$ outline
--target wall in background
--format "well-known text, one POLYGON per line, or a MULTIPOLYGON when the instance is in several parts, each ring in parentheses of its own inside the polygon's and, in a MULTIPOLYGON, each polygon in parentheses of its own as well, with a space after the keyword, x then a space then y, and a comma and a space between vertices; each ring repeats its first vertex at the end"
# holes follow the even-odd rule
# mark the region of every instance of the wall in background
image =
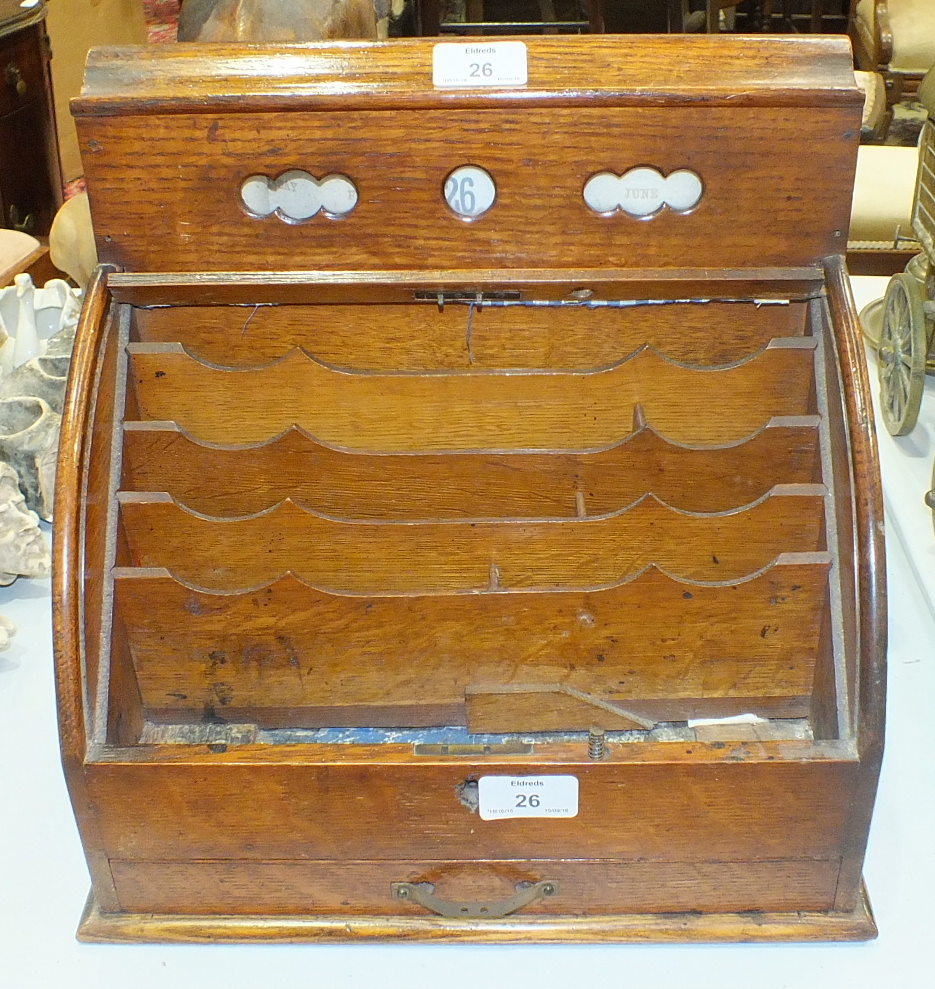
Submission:
POLYGON ((147 39, 146 25, 140 0, 49 0, 47 25, 53 52, 51 65, 63 178, 66 183, 83 174, 75 129, 68 102, 80 92, 88 49, 96 45, 145 44, 147 39))

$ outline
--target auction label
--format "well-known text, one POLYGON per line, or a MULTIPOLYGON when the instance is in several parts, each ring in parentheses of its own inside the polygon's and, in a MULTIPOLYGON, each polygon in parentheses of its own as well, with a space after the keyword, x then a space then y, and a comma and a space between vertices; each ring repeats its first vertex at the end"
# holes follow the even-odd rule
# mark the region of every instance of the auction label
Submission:
POLYGON ((433 49, 433 85, 437 88, 506 87, 526 85, 528 79, 527 48, 525 43, 516 41, 486 42, 464 44, 444 43, 436 44, 433 49))
POLYGON ((482 776, 479 781, 479 812, 481 819, 486 820, 522 817, 577 817, 579 782, 577 777, 569 775, 548 775, 544 776, 482 776))

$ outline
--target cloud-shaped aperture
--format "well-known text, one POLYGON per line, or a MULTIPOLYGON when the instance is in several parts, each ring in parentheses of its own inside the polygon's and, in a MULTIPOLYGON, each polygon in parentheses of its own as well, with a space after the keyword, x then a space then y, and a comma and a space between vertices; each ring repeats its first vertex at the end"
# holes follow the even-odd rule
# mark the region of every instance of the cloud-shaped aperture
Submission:
POLYGON ((703 188, 701 180, 697 174, 687 169, 676 170, 666 177, 655 169, 647 167, 637 167, 619 176, 610 172, 602 172, 591 177, 585 185, 583 193, 586 204, 594 211, 603 214, 612 213, 619 209, 635 217, 649 217, 667 206, 677 212, 685 212, 692 209, 701 199, 703 188))
POLYGON ((244 205, 253 216, 263 218, 275 213, 288 222, 297 222, 310 219, 321 210, 333 215, 343 215, 349 213, 357 204, 358 194, 354 183, 344 175, 328 175, 319 180, 303 170, 291 170, 272 180, 266 175, 252 175, 242 182, 241 194, 244 205))

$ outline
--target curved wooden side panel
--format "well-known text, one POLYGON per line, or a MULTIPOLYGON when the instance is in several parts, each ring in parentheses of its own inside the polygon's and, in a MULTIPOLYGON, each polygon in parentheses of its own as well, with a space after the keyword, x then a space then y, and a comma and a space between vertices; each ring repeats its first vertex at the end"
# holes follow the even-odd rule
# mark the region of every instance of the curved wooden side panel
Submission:
POLYGON ((773 342, 755 358, 723 370, 694 370, 670 362, 646 350, 608 370, 593 373, 351 374, 327 368, 298 351, 267 367, 240 371, 219 370, 197 362, 178 345, 132 344, 128 347, 141 417, 150 420, 173 420, 199 440, 211 443, 252 443, 266 441, 296 424, 330 446, 382 452, 418 452, 503 449, 585 449, 609 445, 645 421, 674 442, 715 445, 740 441, 764 426, 771 417, 812 413, 814 339, 793 338, 773 342))
POLYGON ((424 371, 516 368, 592 370, 614 364, 646 344, 676 361, 707 366, 730 364, 750 356, 774 338, 803 336, 806 311, 805 303, 758 305, 752 302, 711 302, 639 303, 624 307, 553 306, 549 307, 446 304, 441 310, 433 303, 401 305, 279 305, 163 307, 134 309, 135 339, 145 343, 181 342, 191 354, 208 363, 232 367, 257 366, 277 359, 299 347, 325 364, 356 370, 383 371, 424 371))
POLYGON ((856 526, 855 554, 859 616, 859 670, 857 686, 857 735, 862 757, 882 756, 883 734, 885 719, 887 624, 885 551, 883 499, 871 396, 861 333, 843 259, 837 256, 828 262, 828 275, 832 322, 843 379, 846 416, 848 422, 853 474, 853 504, 856 526))
POLYGON ((53 637, 59 729, 63 766, 98 901, 107 910, 120 909, 108 860, 101 847, 96 812, 88 795, 84 766, 98 694, 109 687, 100 681, 100 635, 103 619, 103 586, 105 533, 109 515, 106 468, 101 469, 102 456, 106 466, 111 450, 112 428, 106 411, 107 397, 114 398, 115 335, 110 324, 114 316, 106 278, 113 267, 99 265, 88 287, 77 330, 62 419, 53 527, 53 637))
POLYGON ((108 339, 107 322, 110 312, 110 297, 105 280, 114 267, 101 265, 97 268, 86 292, 86 299, 77 329, 62 418, 54 512, 53 567, 53 618, 58 707, 63 757, 67 763, 83 758, 88 730, 87 710, 92 700, 85 693, 95 693, 97 666, 87 660, 84 622, 87 616, 85 605, 86 573, 88 545, 85 513, 90 484, 90 458, 100 375, 108 339))
POLYGON ((886 660, 887 636, 885 550, 883 501, 870 390, 861 334, 843 257, 831 257, 826 265, 832 332, 840 369, 841 387, 846 421, 851 500, 838 508, 853 513, 853 555, 842 556, 841 565, 852 569, 851 598, 844 601, 845 608, 852 609, 852 621, 845 623, 848 685, 861 768, 847 835, 847 849, 842 865, 836 909, 849 910, 857 903, 862 866, 883 753, 886 697, 886 660))
POLYGON ((212 593, 186 587, 163 570, 119 569, 115 575, 115 609, 125 626, 147 718, 158 721, 198 722, 209 707, 231 721, 300 726, 348 724, 391 725, 464 723, 465 690, 471 686, 561 685, 610 701, 649 700, 652 720, 676 720, 753 710, 791 718, 807 714, 830 565, 828 554, 786 554, 764 572, 740 584, 703 585, 678 581, 652 567, 628 583, 596 591, 375 597, 334 595, 308 586, 290 575, 254 592, 212 593))
POLYGON ((629 578, 654 563, 679 579, 722 582, 738 580, 757 572, 785 552, 823 551, 824 498, 808 485, 800 492, 773 494, 753 506, 733 513, 703 515, 680 513, 649 497, 615 515, 582 520, 443 522, 413 523, 341 521, 314 515, 287 499, 270 512, 238 519, 219 519, 194 515, 163 495, 120 493, 120 514, 131 566, 164 567, 189 584, 217 590, 263 586, 289 571, 319 587, 350 593, 400 594, 493 589, 538 589, 603 586, 629 578))
POLYGON ((591 453, 531 454, 373 455, 348 453, 326 447, 294 428, 269 443, 242 447, 217 447, 196 442, 173 423, 125 423, 122 489, 165 492, 195 512, 217 516, 244 515, 264 511, 287 497, 325 515, 351 519, 537 518, 599 515, 616 511, 650 492, 674 508, 696 512, 728 511, 759 500, 777 483, 816 483, 821 477, 817 416, 775 420, 743 443, 725 447, 698 449, 674 445, 646 426, 613 447, 591 453))

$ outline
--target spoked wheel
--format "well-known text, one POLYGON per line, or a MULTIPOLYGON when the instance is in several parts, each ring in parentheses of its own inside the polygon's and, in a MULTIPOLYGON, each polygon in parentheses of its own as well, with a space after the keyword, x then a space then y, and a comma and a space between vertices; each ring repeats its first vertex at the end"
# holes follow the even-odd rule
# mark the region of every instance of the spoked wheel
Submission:
POLYGON ((917 421, 923 393, 928 344, 923 306, 922 289, 917 279, 905 272, 892 276, 886 291, 879 347, 877 356, 882 418, 887 429, 893 436, 904 435, 912 429, 917 421))

